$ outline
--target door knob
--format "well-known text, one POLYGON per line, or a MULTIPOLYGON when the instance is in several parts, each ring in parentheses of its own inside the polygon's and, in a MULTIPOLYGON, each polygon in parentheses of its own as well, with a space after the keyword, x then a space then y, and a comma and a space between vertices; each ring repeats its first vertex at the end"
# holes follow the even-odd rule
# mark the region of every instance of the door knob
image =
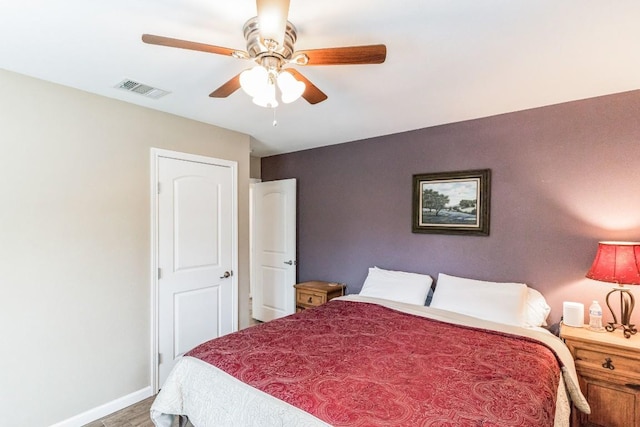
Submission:
POLYGON ((228 278, 233 275, 233 273, 229 271, 225 271, 223 275, 224 276, 220 276, 220 279, 223 279, 228 278))
POLYGON ((297 263, 297 262, 293 260, 291 260, 283 262, 288 265, 296 265, 297 263))

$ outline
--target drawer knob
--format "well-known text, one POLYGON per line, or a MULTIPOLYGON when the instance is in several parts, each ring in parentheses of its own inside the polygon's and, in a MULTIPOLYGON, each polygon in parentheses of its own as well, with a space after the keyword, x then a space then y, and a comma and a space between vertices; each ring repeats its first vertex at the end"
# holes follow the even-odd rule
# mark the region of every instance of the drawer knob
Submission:
POLYGON ((312 303, 312 297, 309 297, 308 299, 308 303, 312 303))
POLYGON ((611 358, 606 358, 604 364, 603 362, 602 367, 607 369, 614 370, 615 368, 612 362, 611 358))

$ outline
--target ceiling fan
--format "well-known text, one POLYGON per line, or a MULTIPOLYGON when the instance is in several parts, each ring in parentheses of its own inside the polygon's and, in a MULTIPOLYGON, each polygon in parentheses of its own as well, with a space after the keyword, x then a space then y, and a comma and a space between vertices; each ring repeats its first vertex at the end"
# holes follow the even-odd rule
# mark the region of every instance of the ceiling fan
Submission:
POLYGON ((290 103, 301 97, 311 104, 316 104, 327 99, 327 95, 295 69, 287 66, 374 64, 384 63, 386 56, 386 46, 382 44, 345 47, 337 47, 295 51, 294 46, 297 39, 297 31, 294 25, 287 20, 290 0, 256 0, 257 8, 257 16, 250 19, 244 24, 243 30, 247 46, 245 51, 155 35, 143 34, 141 39, 145 43, 225 55, 240 59, 254 60, 258 65, 235 76, 211 93, 209 97, 226 98, 240 88, 253 97, 253 102, 260 106, 273 108, 277 107, 276 85, 279 89, 281 102, 290 103))

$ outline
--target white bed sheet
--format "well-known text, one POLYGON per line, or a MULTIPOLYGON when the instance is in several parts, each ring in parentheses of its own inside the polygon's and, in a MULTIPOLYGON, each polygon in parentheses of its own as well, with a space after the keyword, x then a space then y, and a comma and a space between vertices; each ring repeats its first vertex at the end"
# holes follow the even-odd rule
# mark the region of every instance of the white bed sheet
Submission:
MULTIPOLYGON (((151 419, 157 427, 170 427, 176 415, 186 415, 195 427, 236 426, 269 427, 273 426, 294 427, 307 426, 312 427, 329 425, 310 414, 272 396, 243 383, 230 375, 207 363, 193 357, 183 357, 174 368, 151 407, 151 419)), ((560 339, 544 330, 533 328, 523 328, 491 322, 438 309, 355 295, 348 295, 337 299, 378 304, 404 312, 447 322, 526 336, 543 342, 554 350, 564 365, 557 395, 555 426, 560 427, 569 426, 571 404, 569 396, 578 409, 589 413, 588 403, 580 391, 573 359, 568 349, 560 339)))

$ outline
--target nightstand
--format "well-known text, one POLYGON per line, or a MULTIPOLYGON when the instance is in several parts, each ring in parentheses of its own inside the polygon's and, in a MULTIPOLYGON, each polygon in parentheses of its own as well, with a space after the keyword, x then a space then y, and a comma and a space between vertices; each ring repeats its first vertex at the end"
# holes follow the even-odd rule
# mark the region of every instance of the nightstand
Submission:
POLYGON ((293 285, 296 289, 296 312, 300 312, 306 309, 321 305, 334 298, 344 295, 344 293, 346 286, 343 284, 333 282, 315 281, 309 281, 293 285))
POLYGON ((628 339, 624 338, 621 331, 599 333, 591 331, 586 327, 579 328, 562 325, 560 333, 574 358, 581 389, 588 401, 591 408, 591 415, 580 413, 574 409, 572 415, 572 426, 640 427, 640 335, 635 335, 628 339))

